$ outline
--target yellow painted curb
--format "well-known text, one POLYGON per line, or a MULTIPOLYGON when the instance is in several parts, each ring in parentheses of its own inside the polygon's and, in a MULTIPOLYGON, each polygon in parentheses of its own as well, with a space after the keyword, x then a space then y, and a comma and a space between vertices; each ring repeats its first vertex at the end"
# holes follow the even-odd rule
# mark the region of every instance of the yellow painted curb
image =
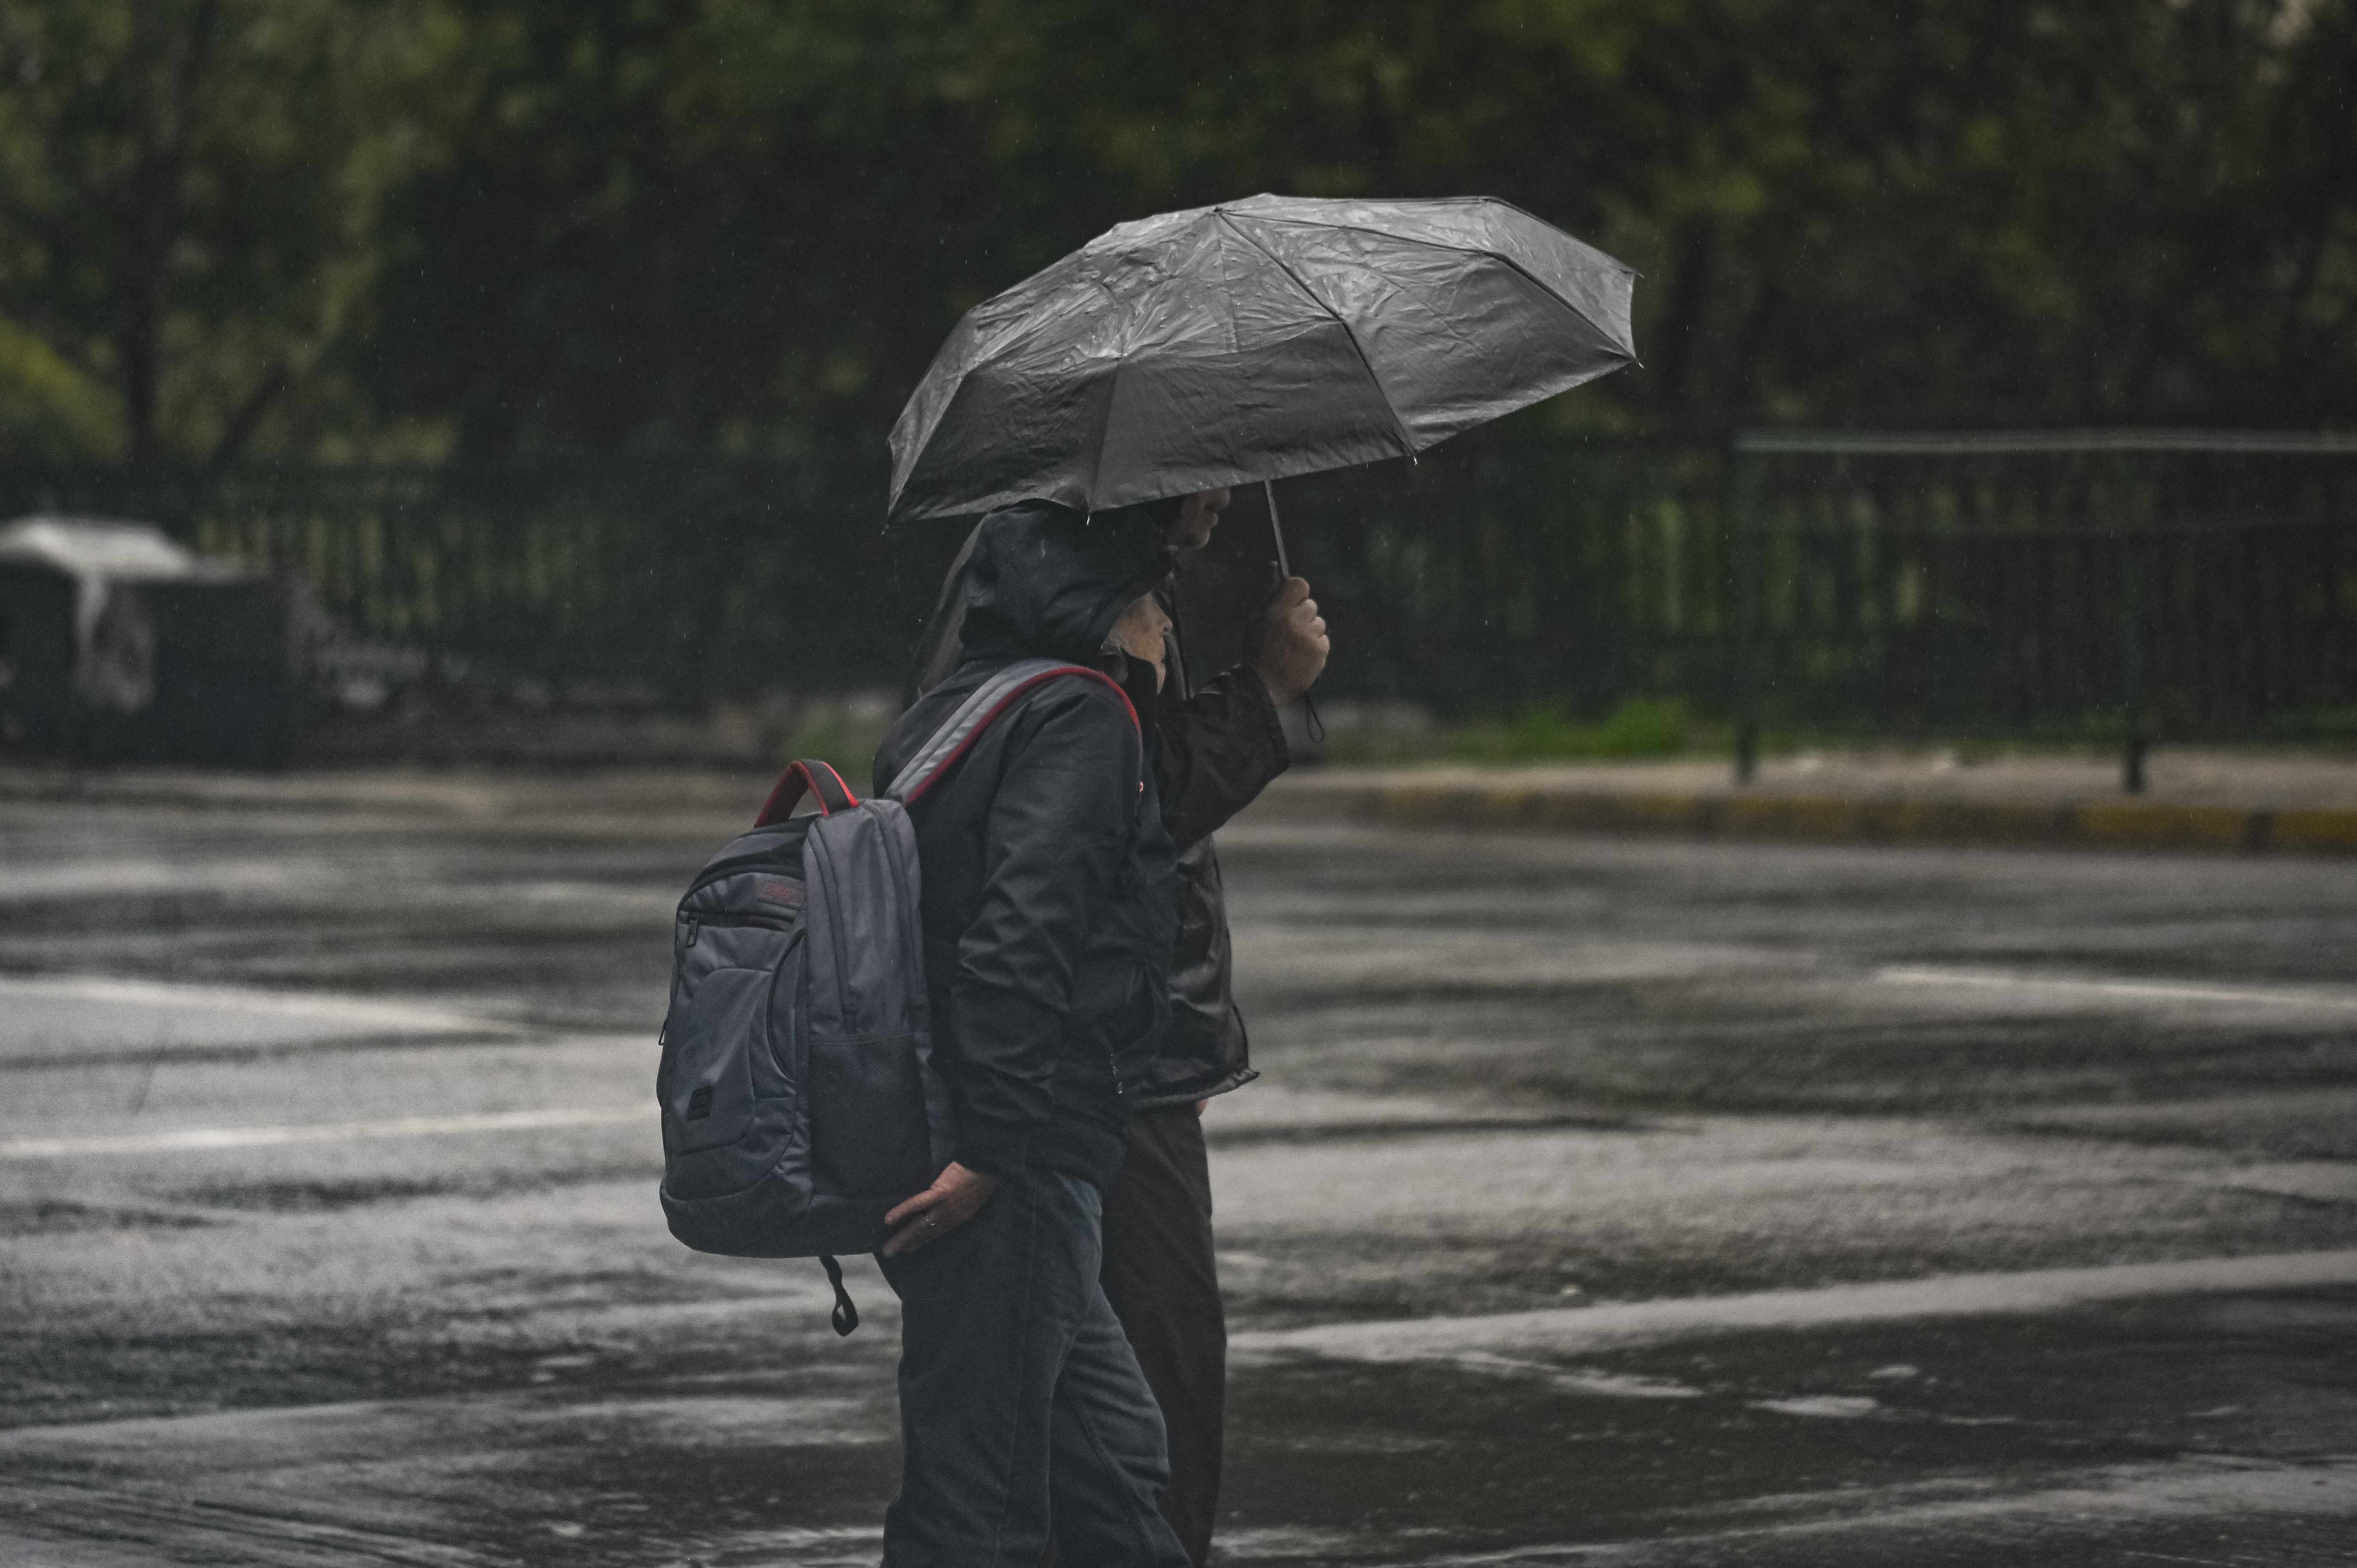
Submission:
POLYGON ((2298 851, 2357 854, 2357 810, 2281 811, 2273 814, 2266 841, 2269 847, 2298 851))
POLYGON ((2079 804, 2072 812, 2070 836, 2102 845, 2131 847, 2234 849, 2255 846, 2266 827, 2265 813, 2237 809, 2136 802, 2079 804))
POLYGON ((2050 843, 2061 838, 2067 808, 2009 802, 1897 801, 1878 803, 1867 809, 1874 837, 1893 842, 1907 842, 2025 844, 2050 843))
POLYGON ((1726 831, 1738 836, 1793 837, 1824 840, 1852 840, 1867 837, 1867 808, 1858 802, 1835 799, 1739 795, 1724 800, 1719 816, 1726 831))
POLYGON ((1531 798, 1523 815, 1533 825, 1566 832, 1692 832, 1709 829, 1712 803, 1695 796, 1674 794, 1615 794, 1589 791, 1572 792, 1526 791, 1531 798))
POLYGON ((1385 815, 1386 792, 1381 786, 1369 784, 1345 787, 1279 788, 1267 791, 1249 808, 1254 817, 1264 819, 1323 821, 1380 819, 1385 815))
POLYGON ((1380 792, 1380 814, 1387 820, 1407 824, 1443 821, 1467 827, 1508 827, 1518 825, 1512 819, 1510 793, 1469 786, 1396 786, 1380 792))
POLYGON ((1401 825, 1572 832, 1658 834, 1829 843, 1941 843, 2018 847, 2046 845, 2163 850, 2357 854, 2357 810, 2272 811, 2133 800, 2062 803, 1852 800, 1828 797, 1557 789, 1460 781, 1344 786, 1272 791, 1266 801, 1270 817, 1376 820, 1401 825))

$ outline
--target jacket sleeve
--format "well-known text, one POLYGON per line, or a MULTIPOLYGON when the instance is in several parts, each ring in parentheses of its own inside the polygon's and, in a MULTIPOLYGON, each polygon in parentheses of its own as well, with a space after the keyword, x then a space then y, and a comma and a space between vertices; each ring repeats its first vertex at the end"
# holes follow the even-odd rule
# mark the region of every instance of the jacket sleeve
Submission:
POLYGON ((1007 758, 984 827, 983 891, 977 911, 960 939, 953 986, 959 1020, 959 1162, 980 1172, 1005 1176, 1027 1165, 1031 1136, 1049 1119, 1057 1048, 1072 998, 1076 960, 1123 870, 1140 789, 1140 738, 1121 699, 1099 687, 1075 685, 1012 717, 1007 758))
POLYGON ((1289 766, 1289 750, 1276 709, 1262 676, 1248 663, 1239 663, 1186 698, 1162 703, 1156 714, 1157 744, 1157 777, 1167 828, 1181 851, 1211 834, 1251 801, 1289 766))

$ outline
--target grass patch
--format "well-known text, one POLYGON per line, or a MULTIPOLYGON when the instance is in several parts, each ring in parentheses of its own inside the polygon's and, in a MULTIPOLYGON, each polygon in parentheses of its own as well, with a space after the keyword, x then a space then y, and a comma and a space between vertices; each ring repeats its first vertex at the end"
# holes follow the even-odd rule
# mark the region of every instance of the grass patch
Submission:
POLYGON ((856 791, 866 792, 875 752, 897 718, 899 710, 883 698, 867 695, 812 701, 796 715, 780 747, 779 766, 792 759, 818 759, 831 764, 856 791))
POLYGON ((1686 704, 1678 699, 1629 701, 1601 721, 1581 722, 1556 704, 1533 704, 1507 722, 1465 725, 1449 736, 1448 754, 1460 760, 1486 763, 1660 757, 1684 755, 1694 742, 1695 726, 1686 704))

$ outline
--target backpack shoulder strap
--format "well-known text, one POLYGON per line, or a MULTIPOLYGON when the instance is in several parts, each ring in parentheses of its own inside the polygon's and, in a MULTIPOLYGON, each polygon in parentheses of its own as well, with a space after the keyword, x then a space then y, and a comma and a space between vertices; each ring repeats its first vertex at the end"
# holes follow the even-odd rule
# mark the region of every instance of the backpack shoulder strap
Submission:
POLYGON ((1038 686, 1065 677, 1087 678, 1103 684, 1119 695, 1135 728, 1139 721, 1133 703, 1118 682, 1096 669, 1045 659, 1018 660, 992 674, 936 731, 896 779, 887 796, 904 804, 911 803, 931 787, 997 719, 1038 686))
POLYGON ((807 790, 817 799, 821 813, 826 815, 857 807, 859 800, 833 767, 822 760, 802 759, 791 763, 767 799, 755 822, 757 828, 786 819, 807 790))

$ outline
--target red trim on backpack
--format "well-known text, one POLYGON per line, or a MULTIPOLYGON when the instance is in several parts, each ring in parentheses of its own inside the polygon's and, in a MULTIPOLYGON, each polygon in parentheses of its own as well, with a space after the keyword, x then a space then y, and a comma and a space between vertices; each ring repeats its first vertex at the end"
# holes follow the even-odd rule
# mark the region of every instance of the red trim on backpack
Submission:
MULTIPOLYGON (((832 815, 825 793, 802 760, 790 764, 763 804, 753 825, 758 828, 787 818, 806 790, 815 798, 821 815, 832 815)), ((818 766, 824 768, 850 806, 859 805, 859 799, 832 765, 821 761, 818 766)))
MULTIPOLYGON (((820 766, 824 767, 845 796, 849 806, 856 807, 860 803, 858 796, 849 787, 847 783, 832 765, 822 760, 820 766)), ((822 797, 822 809, 825 805, 822 797)), ((815 780, 812 781, 815 789, 815 780)))
POLYGON ((1011 704, 1040 683, 1077 674, 1092 679, 1112 689, 1121 699, 1134 726, 1142 737, 1142 725, 1131 697, 1119 683, 1102 671, 1077 665, 1042 671, 1018 684, 998 701, 950 755, 942 761, 916 790, 899 798, 903 806, 912 804, 947 774, 954 765, 1011 704))

